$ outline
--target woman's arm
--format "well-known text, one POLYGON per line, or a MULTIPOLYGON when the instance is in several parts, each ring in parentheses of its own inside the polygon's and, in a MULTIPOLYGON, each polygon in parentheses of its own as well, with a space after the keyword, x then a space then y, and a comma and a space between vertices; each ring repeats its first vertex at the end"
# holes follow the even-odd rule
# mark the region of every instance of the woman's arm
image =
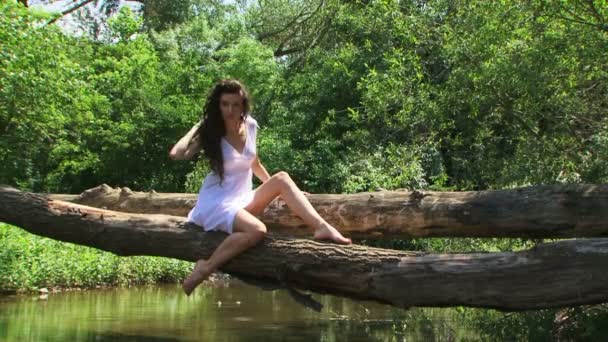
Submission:
POLYGON ((266 182, 270 177, 270 175, 265 168, 261 163, 257 155, 252 163, 252 170, 256 177, 262 181, 262 183, 266 182))
POLYGON ((170 158, 174 160, 184 160, 191 159, 195 155, 201 150, 201 145, 199 140, 199 136, 197 136, 193 139, 194 134, 196 133, 202 123, 200 120, 199 122, 192 127, 189 132, 178 141, 172 148, 169 154, 170 158))

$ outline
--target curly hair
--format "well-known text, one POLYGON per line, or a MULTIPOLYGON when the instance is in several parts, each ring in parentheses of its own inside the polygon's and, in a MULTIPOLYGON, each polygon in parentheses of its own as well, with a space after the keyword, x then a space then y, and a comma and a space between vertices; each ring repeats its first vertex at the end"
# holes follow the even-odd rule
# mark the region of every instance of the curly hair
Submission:
POLYGON ((224 176, 223 157, 221 147, 221 138, 226 134, 224 122, 220 108, 220 99, 221 95, 226 93, 233 94, 240 94, 243 99, 243 111, 241 114, 241 121, 244 122, 250 110, 250 97, 248 92, 244 85, 239 81, 235 79, 225 79, 217 82, 211 90, 207 98, 202 117, 202 123, 195 134, 201 143, 202 150, 203 154, 208 161, 211 169, 220 177, 220 185, 223 180, 224 176))

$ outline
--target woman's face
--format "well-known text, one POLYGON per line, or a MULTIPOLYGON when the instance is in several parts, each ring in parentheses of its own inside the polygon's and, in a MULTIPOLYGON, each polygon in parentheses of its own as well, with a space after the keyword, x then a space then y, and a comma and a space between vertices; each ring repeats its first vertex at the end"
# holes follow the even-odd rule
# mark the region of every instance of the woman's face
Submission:
POLYGON ((243 102, 243 98, 240 94, 228 93, 223 93, 220 97, 219 105, 222 116, 225 122, 233 122, 240 119, 241 114, 244 108, 243 102))

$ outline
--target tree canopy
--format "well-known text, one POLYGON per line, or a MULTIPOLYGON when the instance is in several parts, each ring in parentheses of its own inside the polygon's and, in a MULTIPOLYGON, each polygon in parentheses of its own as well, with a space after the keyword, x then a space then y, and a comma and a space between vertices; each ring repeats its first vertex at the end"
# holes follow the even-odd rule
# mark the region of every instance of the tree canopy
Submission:
POLYGON ((456 0, 410 1, 385 0, 371 1, 237 1, 230 4, 209 0, 179 2, 143 1, 139 11, 108 1, 107 35, 63 33, 53 15, 15 0, 1 3, 0 15, 0 182, 33 191, 78 192, 101 183, 170 192, 195 191, 207 169, 204 162, 172 162, 167 155, 169 148, 199 118, 208 89, 218 78, 235 77, 244 81, 254 95, 254 115, 261 125, 258 152, 269 171, 287 170, 304 190, 313 192, 346 193, 369 190, 406 188, 474 190, 566 182, 604 183, 608 181, 608 10, 602 0, 565 2, 554 0, 475 2, 456 0))

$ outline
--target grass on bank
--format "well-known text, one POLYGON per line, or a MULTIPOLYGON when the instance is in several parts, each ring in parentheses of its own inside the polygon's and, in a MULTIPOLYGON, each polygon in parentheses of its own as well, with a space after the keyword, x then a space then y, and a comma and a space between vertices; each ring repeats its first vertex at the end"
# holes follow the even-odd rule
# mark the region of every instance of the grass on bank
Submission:
POLYGON ((169 258, 142 256, 122 257, 93 248, 58 241, 31 234, 17 227, 6 224, 0 223, 0 290, 32 291, 41 288, 90 288, 98 286, 125 286, 180 281, 189 273, 192 267, 192 263, 169 258))

